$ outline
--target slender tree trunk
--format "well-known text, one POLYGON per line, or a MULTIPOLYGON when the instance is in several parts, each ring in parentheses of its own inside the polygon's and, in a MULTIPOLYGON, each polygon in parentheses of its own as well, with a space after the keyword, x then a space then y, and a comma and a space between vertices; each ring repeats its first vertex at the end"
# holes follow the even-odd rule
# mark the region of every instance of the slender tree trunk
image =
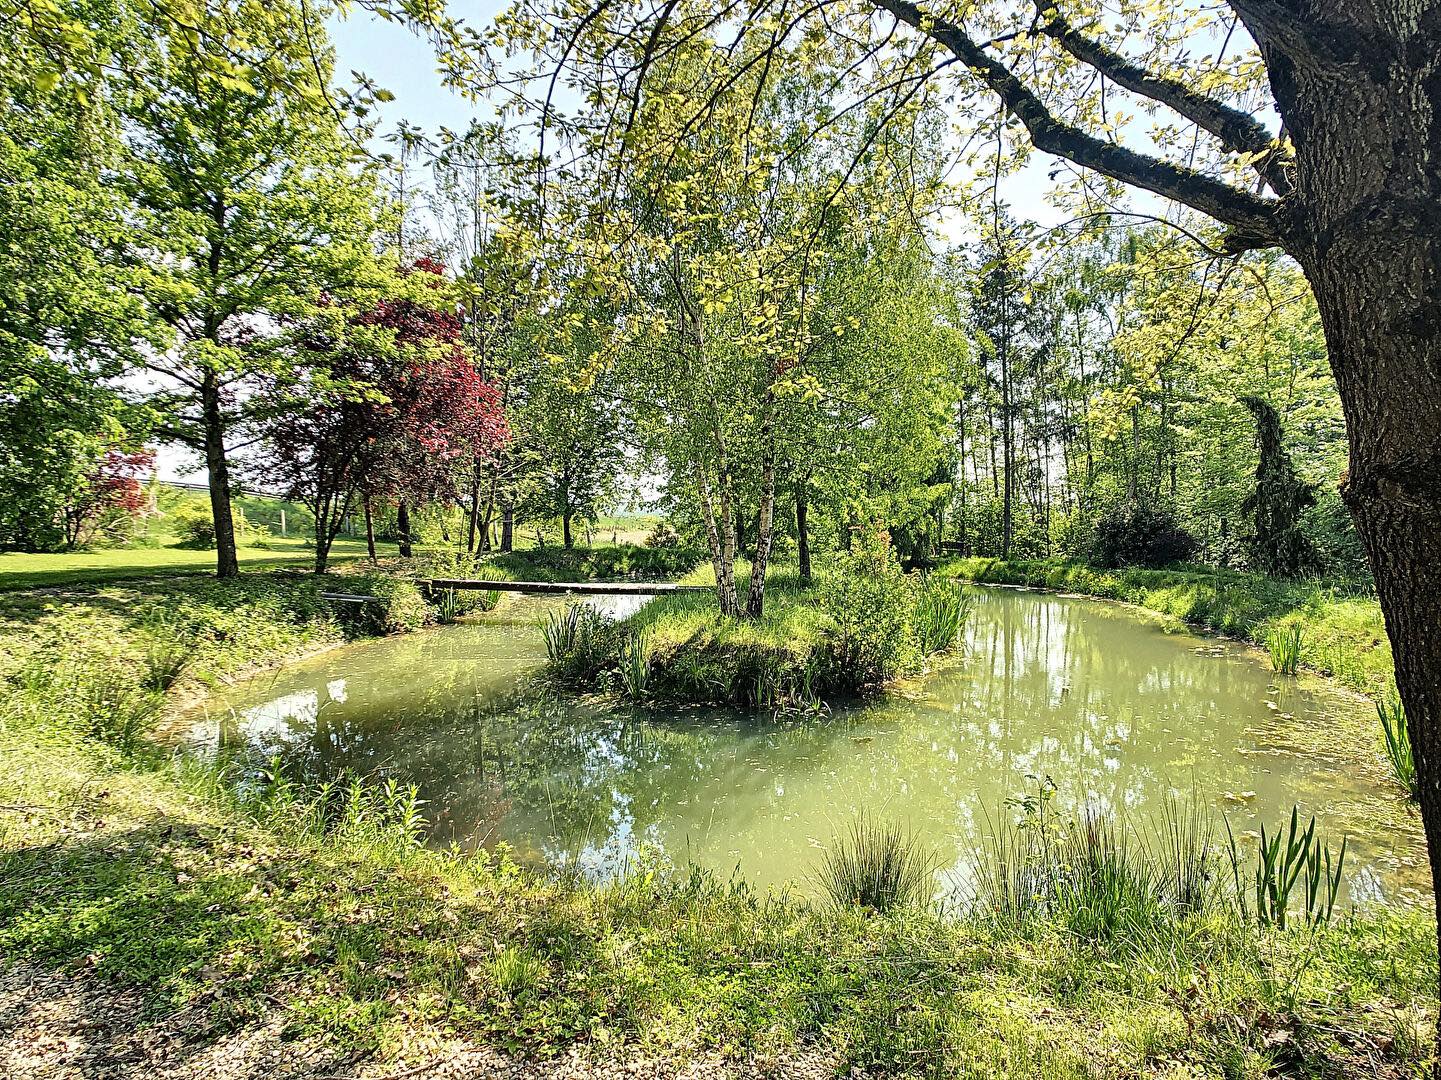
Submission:
POLYGON ((477 461, 472 466, 466 547, 467 554, 475 554, 479 530, 480 504, 480 484, 479 465, 477 461))
POLYGON ((363 497, 362 502, 368 556, 371 563, 377 563, 377 557, 373 514, 370 496, 368 494, 363 497))
POLYGON ((214 373, 207 370, 201 378, 201 396, 205 459, 216 543, 218 578, 230 578, 238 575, 238 554, 230 498, 230 475, 224 442, 225 428, 218 381, 214 373))
POLYGON ((1002 540, 1001 557, 1008 560, 1011 556, 1013 532, 1014 497, 1016 487, 1012 395, 1008 346, 1003 343, 1000 349, 1002 381, 1002 445, 1003 455, 1002 540))
POLYGON ((397 506, 397 528, 399 551, 400 557, 409 558, 413 555, 410 528, 410 516, 407 503, 402 499, 397 506))
POLYGON ((566 549, 572 549, 574 546, 574 541, 572 527, 572 510, 567 504, 562 511, 563 544, 566 549))
POLYGON ((797 536, 797 551, 800 579, 804 582, 810 582, 812 578, 812 565, 808 531, 808 477, 804 477, 796 484, 795 501, 797 536))
POLYGON ((763 457, 760 499, 750 585, 746 606, 746 616, 757 620, 763 615, 765 582, 772 541, 776 477, 773 402, 768 400, 762 434, 763 457))
POLYGON ((499 547, 502 553, 510 553, 513 549, 514 525, 514 505, 510 502, 505 502, 502 508, 501 531, 499 547))

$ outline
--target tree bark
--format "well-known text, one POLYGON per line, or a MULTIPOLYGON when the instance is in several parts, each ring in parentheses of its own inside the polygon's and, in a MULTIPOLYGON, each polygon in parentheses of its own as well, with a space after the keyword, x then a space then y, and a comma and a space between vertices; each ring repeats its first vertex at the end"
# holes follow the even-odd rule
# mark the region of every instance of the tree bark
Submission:
POLYGON ((563 544, 566 549, 572 549, 574 546, 574 542, 572 526, 572 511, 568 505, 562 511, 563 544))
POLYGON ((377 555, 372 507, 370 498, 367 494, 362 500, 367 548, 369 560, 373 563, 377 562, 377 555))
POLYGON ((239 573, 237 547, 230 498, 230 475, 224 442, 225 428, 218 381, 214 373, 207 370, 202 377, 200 386, 205 457, 217 555, 217 576, 221 578, 235 577, 239 573))
POLYGON ((410 527, 410 517, 407 503, 402 499, 397 506, 397 527, 399 555, 405 558, 409 558, 413 555, 410 527))
POLYGON ((506 502, 502 507, 501 530, 499 548, 502 553, 510 553, 513 549, 514 525, 514 503, 506 502))
POLYGON ((808 531, 808 478, 803 478, 796 484, 795 501, 797 536, 797 553, 800 579, 805 582, 812 581, 812 565, 808 531))
POLYGON ((748 618, 758 619, 763 615, 765 582, 772 542, 776 480, 773 405, 769 399, 762 435, 763 456, 760 498, 750 584, 745 610, 748 618))

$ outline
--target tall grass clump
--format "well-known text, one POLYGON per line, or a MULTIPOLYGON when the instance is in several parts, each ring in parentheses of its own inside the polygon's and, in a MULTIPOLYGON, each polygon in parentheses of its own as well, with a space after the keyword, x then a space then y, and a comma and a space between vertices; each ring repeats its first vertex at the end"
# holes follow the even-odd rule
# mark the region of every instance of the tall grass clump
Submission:
POLYGON ((876 822, 863 813, 853 821, 845 834, 837 837, 825 854, 817 874, 818 883, 837 905, 883 912, 917 905, 928 900, 936 864, 934 856, 923 846, 911 831, 893 822, 876 822))
POLYGON ((420 846, 427 830, 418 789, 414 784, 402 784, 390 777, 379 783, 351 774, 314 784, 288 778, 277 759, 273 759, 250 780, 221 786, 231 789, 236 806, 253 821, 295 842, 338 843, 379 853, 401 853, 420 846))
POLYGON ((1298 623, 1273 628, 1267 633, 1266 642, 1273 668, 1277 673, 1287 675, 1297 675, 1301 656, 1303 640, 1303 629, 1298 623))
POLYGON ((976 914, 1010 928, 1040 919, 1054 919, 1078 936, 1095 940, 1132 939, 1163 922, 1207 909, 1217 897, 1217 860, 1213 830, 1201 818, 1198 807, 1169 804, 1159 825, 1146 834, 1106 813, 1088 807, 1075 819, 1061 819, 1052 806, 1054 790, 1043 785, 1037 793, 1011 803, 1023 811, 1018 819, 998 827, 973 857, 972 903, 976 914))
POLYGON ((105 744, 127 756, 137 754, 165 705, 164 694, 143 682, 148 676, 134 666, 107 657, 77 658, 43 654, 31 658, 17 675, 14 691, 7 696, 6 711, 35 724, 58 726, 105 744))
POLYGON ((1377 713, 1381 723, 1386 754, 1396 778, 1413 801, 1419 799, 1419 784, 1412 747, 1407 726, 1405 710, 1398 694, 1394 690, 1376 702, 1377 713))
POLYGON ((952 648, 957 642, 969 616, 973 601, 970 595, 955 580, 932 577, 920 589, 913 618, 913 626, 920 652, 927 655, 952 648))
POLYGON ((170 690, 190 665, 196 650, 195 635, 185 630, 162 610, 157 610, 147 621, 139 636, 140 656, 142 668, 141 683, 148 690, 163 692, 170 690))
POLYGON ((651 641, 649 635, 645 631, 627 635, 621 642, 619 660, 619 672, 622 685, 627 696, 634 700, 645 697, 649 681, 651 641))
POLYGON ((1236 902, 1243 918, 1259 925, 1285 929, 1294 906, 1305 925, 1315 927, 1329 923, 1338 894, 1347 847, 1345 837, 1334 857, 1329 844, 1317 836, 1314 815, 1304 829, 1299 825, 1299 808, 1293 807, 1287 828, 1270 832, 1262 825, 1255 864, 1248 872, 1242 868, 1246 861, 1227 825, 1236 902))

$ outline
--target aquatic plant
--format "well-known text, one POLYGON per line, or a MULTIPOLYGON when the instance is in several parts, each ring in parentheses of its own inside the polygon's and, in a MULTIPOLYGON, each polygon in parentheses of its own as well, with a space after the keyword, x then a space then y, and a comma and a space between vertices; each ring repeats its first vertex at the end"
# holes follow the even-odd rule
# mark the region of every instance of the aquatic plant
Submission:
POLYGON ((1019 818, 994 829, 973 856, 971 889, 974 914, 1011 927, 1040 918, 1054 919, 1081 937, 1097 939, 1127 938, 1162 921, 1206 909, 1217 895, 1214 832, 1202 818, 1197 805, 1168 805, 1158 826, 1146 834, 1100 810, 1087 809, 1075 820, 1060 819, 1052 807, 1055 787, 1042 780, 1036 793, 1009 802, 1021 811, 1019 818))
POLYGON ((1256 862, 1249 875, 1243 873, 1244 858, 1227 821, 1235 899, 1244 920, 1256 920, 1258 925, 1286 929, 1295 893, 1300 916, 1308 927, 1329 923, 1339 889, 1347 846, 1345 837, 1334 858, 1330 846, 1316 835, 1316 822, 1314 815, 1303 830, 1299 824, 1299 809, 1293 806, 1288 829, 1271 832, 1262 824, 1256 862), (1250 884, 1242 884, 1247 876, 1250 884))
POLYGON ((632 699, 639 699, 645 696, 649 680, 650 668, 650 638, 646 632, 643 631, 626 636, 621 643, 619 672, 626 695, 632 699))
POLYGON ((1419 785, 1404 707, 1398 694, 1393 690, 1375 703, 1382 727, 1385 750, 1396 778, 1413 801, 1419 799, 1419 785))
POLYGON ((1267 633, 1266 641, 1273 668, 1278 674, 1293 675, 1297 674, 1301 655, 1303 639, 1303 628, 1298 624, 1292 624, 1273 628, 1267 633))
POLYGON ((837 905, 860 907, 882 912, 915 905, 928 899, 936 864, 933 854, 924 847, 911 831, 894 822, 876 822, 863 813, 853 820, 847 833, 837 837, 824 855, 817 877, 819 884, 837 905))
POLYGON ((966 622, 973 604, 971 596, 953 579, 931 577, 920 590, 912 622, 918 645, 924 655, 951 649, 958 640, 966 622))

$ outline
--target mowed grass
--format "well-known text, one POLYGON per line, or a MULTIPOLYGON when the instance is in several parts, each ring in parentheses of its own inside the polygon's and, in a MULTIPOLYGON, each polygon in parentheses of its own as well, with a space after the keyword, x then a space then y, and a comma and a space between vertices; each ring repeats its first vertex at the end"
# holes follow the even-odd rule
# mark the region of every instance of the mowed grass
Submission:
MULTIPOLYGON (((215 571, 215 550, 162 546, 151 548, 121 548, 61 553, 34 554, 14 552, 0 553, 0 591, 108 581, 147 576, 201 574, 215 571)), ((242 545, 238 550, 239 562, 247 569, 312 563, 315 555, 304 537, 267 537, 264 547, 242 545)), ((332 549, 331 560, 344 561, 364 557, 368 552, 364 540, 338 539, 332 549)), ((378 553, 394 555, 395 544, 378 544, 378 553)))

